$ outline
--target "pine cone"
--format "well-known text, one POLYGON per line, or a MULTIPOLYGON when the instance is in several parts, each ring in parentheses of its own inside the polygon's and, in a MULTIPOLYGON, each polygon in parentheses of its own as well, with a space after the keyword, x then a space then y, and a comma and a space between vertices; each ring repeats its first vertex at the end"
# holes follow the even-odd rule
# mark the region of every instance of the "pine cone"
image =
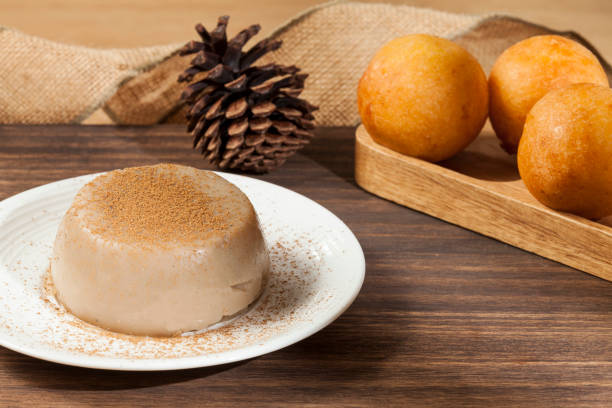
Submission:
POLYGON ((200 23, 194 27, 203 41, 190 41, 180 51, 180 55, 196 54, 189 67, 179 77, 178 81, 190 83, 180 97, 188 106, 188 131, 193 133, 193 148, 200 148, 205 158, 222 169, 236 169, 252 172, 263 173, 283 164, 288 158, 310 141, 313 136, 314 120, 312 112, 318 108, 298 97, 302 91, 307 74, 299 73, 300 69, 294 66, 282 66, 273 63, 259 66, 252 66, 263 55, 280 47, 281 41, 264 39, 246 51, 241 50, 247 41, 259 32, 260 25, 252 25, 228 41, 225 34, 229 16, 221 16, 216 27, 210 34, 200 23))

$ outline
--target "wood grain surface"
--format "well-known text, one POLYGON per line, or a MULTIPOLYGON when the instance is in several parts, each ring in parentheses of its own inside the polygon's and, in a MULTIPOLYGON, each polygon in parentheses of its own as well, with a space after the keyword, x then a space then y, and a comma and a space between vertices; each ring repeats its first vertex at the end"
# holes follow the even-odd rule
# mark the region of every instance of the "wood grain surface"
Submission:
MULTIPOLYGON (((313 143, 276 172, 260 177, 308 196, 337 214, 355 233, 364 249, 367 265, 365 284, 354 304, 333 324, 311 337, 288 348, 244 362, 217 367, 170 372, 148 373, 106 372, 68 367, 40 361, 0 348, 0 407, 36 406, 55 407, 103 406, 203 406, 226 407, 290 406, 297 407, 339 406, 458 407, 607 407, 612 399, 612 286, 605 281, 371 195, 357 187, 353 176, 354 128, 320 129, 313 143)), ((0 199, 41 184, 86 173, 164 161, 204 167, 199 154, 190 149, 190 140, 181 127, 163 126, 145 128, 20 126, 0 127, 0 199)))
POLYGON ((356 148, 355 177, 358 185, 376 195, 546 257, 608 280, 612 282, 612 229, 609 218, 596 222, 577 216, 552 210, 539 203, 528 191, 518 173, 514 156, 507 155, 499 146, 499 142, 492 131, 485 131, 465 150, 448 160, 437 164, 402 155, 376 143, 362 125, 356 130, 356 148))

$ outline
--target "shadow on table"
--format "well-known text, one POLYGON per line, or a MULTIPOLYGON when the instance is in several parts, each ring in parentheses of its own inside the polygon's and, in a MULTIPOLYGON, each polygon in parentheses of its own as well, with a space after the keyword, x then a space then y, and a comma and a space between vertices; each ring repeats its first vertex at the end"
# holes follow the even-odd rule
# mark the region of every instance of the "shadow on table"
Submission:
MULTIPOLYGON (((258 358, 219 366, 174 371, 170 373, 166 371, 152 372, 131 372, 99 370, 67 366, 39 360, 4 349, 0 353, 14 354, 13 358, 6 355, 4 366, 9 373, 20 382, 42 389, 84 391, 103 391, 137 389, 182 383, 211 376, 246 365, 258 358)), ((371 338, 372 331, 360 336, 346 329, 347 325, 343 324, 338 327, 334 324, 308 339, 275 353, 274 359, 286 360, 292 366, 302 366, 301 374, 293 373, 308 382, 310 379, 319 381, 326 379, 342 379, 348 381, 371 377, 380 361, 393 357, 393 349, 388 347, 388 338, 384 346, 376 343, 381 339, 371 338), (370 350, 367 359, 363 358, 366 354, 366 349, 370 350), (384 349, 384 353, 373 351, 384 349)), ((265 375, 272 381, 276 378, 284 378, 287 374, 284 369, 279 370, 277 366, 268 367, 265 355, 255 371, 266 371, 265 375)))
POLYGON ((507 154, 499 145, 499 141, 492 130, 487 127, 481 133, 466 149, 455 156, 438 164, 442 166, 476 179, 498 182, 514 181, 520 179, 516 162, 516 156, 507 154))
MULTIPOLYGON (((399 311, 407 307, 407 302, 400 301, 390 306, 381 304, 380 298, 373 295, 379 291, 381 277, 375 272, 370 272, 366 277, 360 293, 351 307, 333 323, 319 332, 304 340, 281 351, 281 358, 291 361, 299 361, 302 380, 306 385, 311 382, 315 385, 321 382, 355 381, 357 383, 370 381, 382 373, 382 367, 409 351, 410 346, 406 339, 411 330, 405 327, 405 323, 400 317, 399 311)), ((370 253, 365 256, 368 260, 368 268, 373 268, 376 263, 382 261, 378 254, 370 253)))
POLYGON ((57 389, 89 391, 119 390, 145 388, 178 383, 206 377, 220 373, 248 363, 250 360, 218 366, 173 371, 170 375, 168 371, 144 372, 139 372, 100 370, 67 366, 35 359, 30 357, 24 356, 4 348, 0 353, 14 354, 13 358, 5 357, 4 367, 15 377, 20 381, 39 388, 48 389, 57 389))
POLYGON ((301 368, 302 373, 300 381, 306 386, 310 385, 315 386, 321 382, 336 382, 340 381, 354 384, 363 381, 369 381, 382 371, 382 363, 393 359, 397 351, 395 347, 401 346, 403 341, 396 337, 395 346, 389 340, 388 332, 384 339, 372 338, 373 332, 369 331, 361 336, 355 331, 347 334, 332 326, 315 335, 310 339, 301 342, 287 349, 283 352, 290 359, 306 361, 310 362, 309 366, 301 368))
POLYGON ((354 128, 344 127, 337 127, 335 128, 321 128, 316 130, 316 136, 311 143, 301 150, 299 154, 301 154, 327 169, 351 184, 356 185, 354 178, 354 154, 355 150, 354 133, 354 128))

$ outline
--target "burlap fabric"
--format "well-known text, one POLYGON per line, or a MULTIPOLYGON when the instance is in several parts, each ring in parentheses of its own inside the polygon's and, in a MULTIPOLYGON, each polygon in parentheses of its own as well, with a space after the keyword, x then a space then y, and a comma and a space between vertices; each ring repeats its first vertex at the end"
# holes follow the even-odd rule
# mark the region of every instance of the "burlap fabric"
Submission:
MULTIPOLYGON (((183 85, 177 83, 176 78, 191 59, 180 57, 175 52, 182 44, 134 49, 101 50, 61 44, 30 36, 8 28, 0 28, 0 48, 3 54, 0 60, 0 123, 80 123, 101 107, 114 122, 121 124, 147 124, 183 121, 183 111, 178 101, 183 85)), ((583 37, 571 32, 558 32, 511 17, 496 15, 461 15, 405 6, 348 2, 333 2, 306 11, 273 32, 270 36, 283 40, 281 49, 265 57, 261 62, 275 61, 287 65, 295 64, 310 74, 303 96, 321 108, 316 114, 319 125, 355 125, 358 121, 355 97, 357 83, 369 60, 380 46, 393 38, 412 33, 427 33, 455 40, 475 55, 487 71, 501 51, 514 43, 530 36, 547 33, 556 33, 578 40, 592 50, 600 59, 612 80, 612 69, 583 37)))

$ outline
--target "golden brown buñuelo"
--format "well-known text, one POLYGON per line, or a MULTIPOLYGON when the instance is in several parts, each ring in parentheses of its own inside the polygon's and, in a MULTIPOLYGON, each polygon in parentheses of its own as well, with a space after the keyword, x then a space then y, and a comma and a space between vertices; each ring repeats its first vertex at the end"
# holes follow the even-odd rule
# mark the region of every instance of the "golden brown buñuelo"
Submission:
POLYGON ((489 114, 492 125, 504 149, 509 153, 516 153, 526 116, 534 104, 551 90, 565 87, 573 83, 587 82, 608 86, 608 79, 596 56, 579 43, 557 35, 543 35, 529 38, 515 44, 503 52, 496 61, 489 76, 489 114))
POLYGON ((477 60, 464 49, 451 41, 429 35, 419 34, 394 39, 381 48, 371 61, 358 85, 358 107, 362 121, 368 132, 376 142, 400 153, 434 162, 449 158, 463 149, 477 137, 487 117, 488 95, 486 76, 477 60))
POLYGON ((612 90, 608 87, 592 84, 575 84, 567 87, 549 92, 533 106, 527 117, 519 146, 517 158, 520 175, 528 189, 537 200, 554 209, 569 212, 592 219, 597 219, 612 215, 612 90))

